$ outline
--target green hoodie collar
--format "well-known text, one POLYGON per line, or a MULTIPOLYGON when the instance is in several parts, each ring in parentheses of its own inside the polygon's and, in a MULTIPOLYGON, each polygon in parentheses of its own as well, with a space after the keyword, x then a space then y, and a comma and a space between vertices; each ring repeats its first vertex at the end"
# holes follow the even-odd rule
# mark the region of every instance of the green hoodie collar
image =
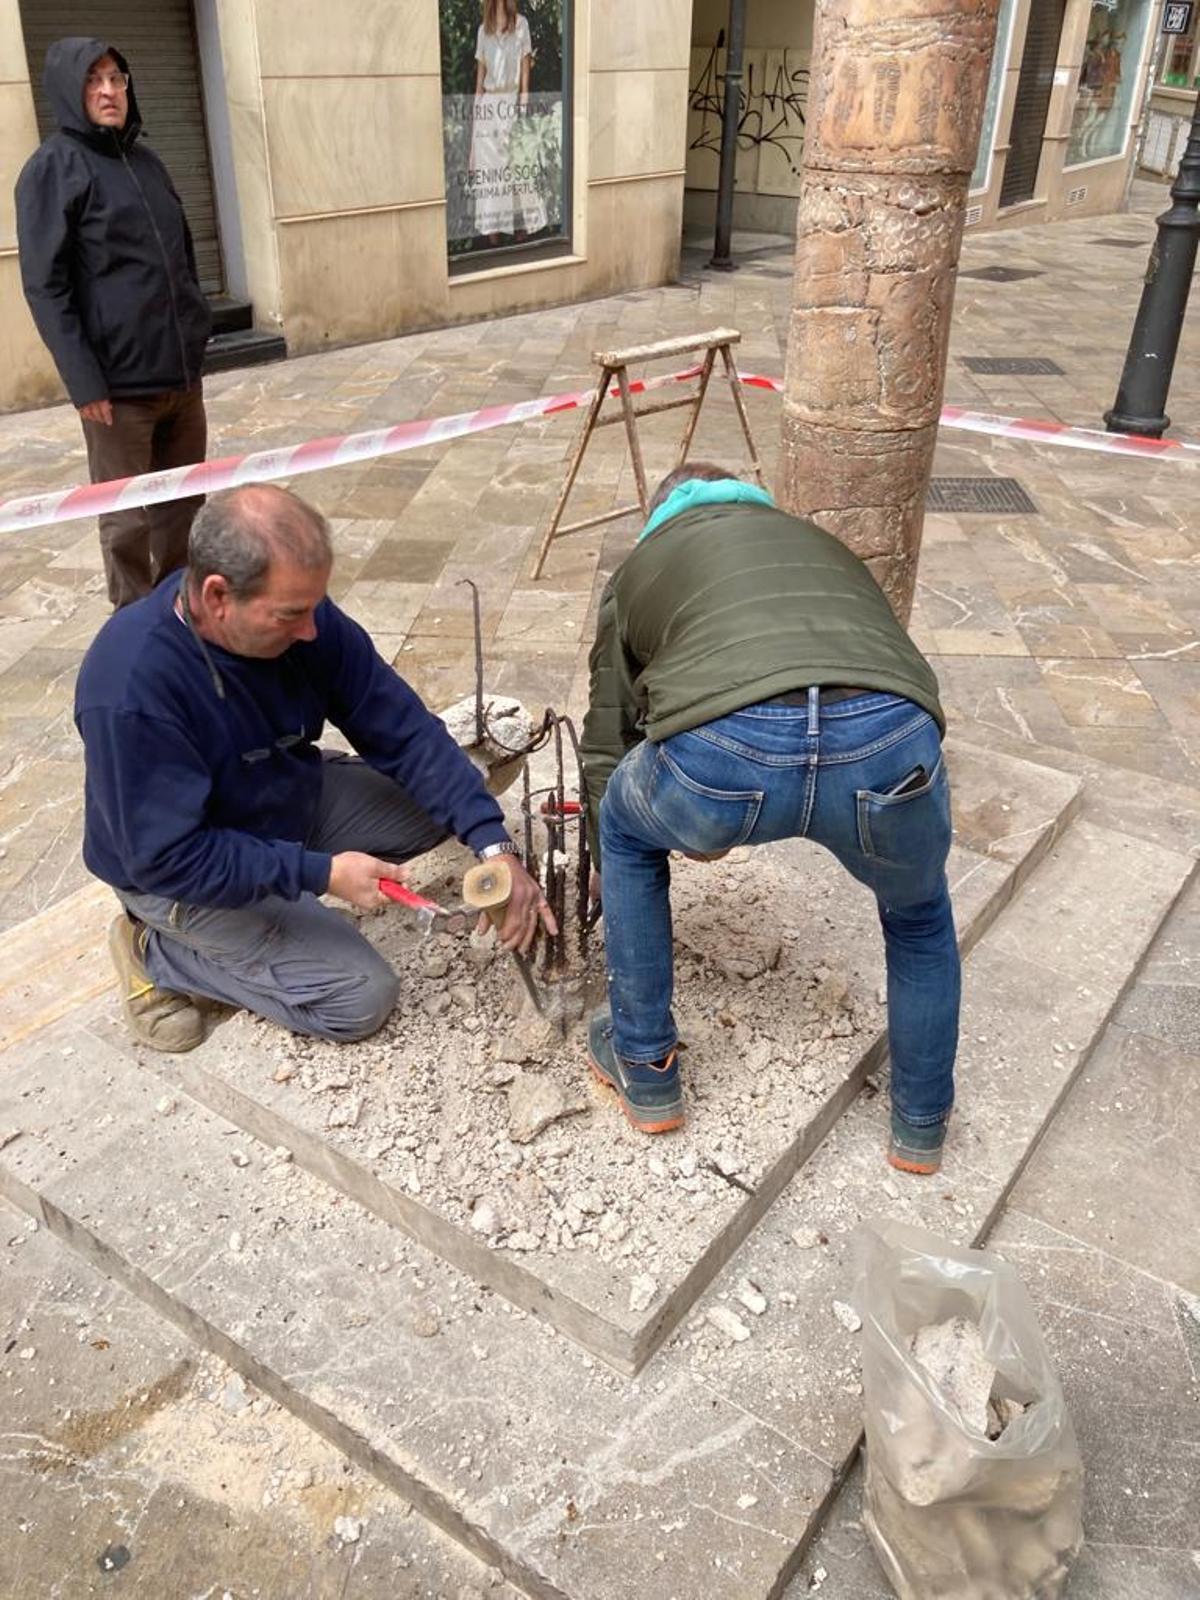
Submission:
POLYGON ((674 489, 668 498, 653 512, 639 536, 639 543, 669 520, 686 511, 706 506, 729 504, 747 504, 773 507, 775 503, 771 495, 764 489, 731 477, 717 481, 694 479, 687 480, 674 489))

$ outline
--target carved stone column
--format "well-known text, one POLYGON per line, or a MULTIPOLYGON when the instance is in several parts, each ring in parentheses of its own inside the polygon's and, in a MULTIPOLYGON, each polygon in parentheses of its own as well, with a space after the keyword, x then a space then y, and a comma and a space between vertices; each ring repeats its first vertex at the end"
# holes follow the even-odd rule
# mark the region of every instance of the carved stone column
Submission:
POLYGON ((866 561, 903 621, 910 613, 925 501, 943 392, 949 327, 969 176, 973 168, 983 115, 999 0, 817 0, 803 175, 798 209, 796 272, 786 374, 779 502, 790 511, 815 518, 866 561))

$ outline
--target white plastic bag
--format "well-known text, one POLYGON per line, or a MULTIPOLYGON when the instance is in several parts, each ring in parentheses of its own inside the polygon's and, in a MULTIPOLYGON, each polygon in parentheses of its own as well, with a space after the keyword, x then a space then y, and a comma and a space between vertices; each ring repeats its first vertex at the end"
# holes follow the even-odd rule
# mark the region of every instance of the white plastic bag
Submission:
POLYGON ((1070 1419, 1027 1293, 1013 1268, 989 1252, 963 1248, 917 1228, 886 1222, 861 1228, 855 1238, 857 1273, 853 1302, 863 1321, 862 1347, 866 1452, 864 1522, 879 1560, 901 1600, 1053 1600, 1062 1594, 1070 1565, 1081 1546, 1082 1463, 1070 1419), (1025 1406, 994 1440, 961 1409, 912 1352, 917 1331, 961 1317, 978 1326, 985 1360, 996 1369, 990 1395, 1025 1406))

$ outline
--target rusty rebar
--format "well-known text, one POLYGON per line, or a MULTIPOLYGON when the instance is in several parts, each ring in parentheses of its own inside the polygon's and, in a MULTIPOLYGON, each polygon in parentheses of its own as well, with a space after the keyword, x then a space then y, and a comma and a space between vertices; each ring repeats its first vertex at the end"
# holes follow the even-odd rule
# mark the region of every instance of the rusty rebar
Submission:
POLYGON ((486 718, 484 704, 484 663, 480 599, 478 587, 469 577, 458 580, 457 586, 467 585, 472 591, 475 676, 475 714, 476 746, 483 746, 486 734, 486 718))

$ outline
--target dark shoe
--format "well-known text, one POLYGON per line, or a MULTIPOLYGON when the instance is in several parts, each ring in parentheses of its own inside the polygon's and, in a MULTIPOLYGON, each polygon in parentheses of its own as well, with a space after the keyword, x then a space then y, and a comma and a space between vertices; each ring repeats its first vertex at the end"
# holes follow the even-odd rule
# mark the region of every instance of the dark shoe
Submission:
POLYGON ((590 1065, 599 1080, 616 1091, 626 1115, 635 1126, 645 1133, 656 1134, 679 1128, 685 1121, 676 1049, 672 1049, 662 1061, 651 1063, 630 1063, 618 1056, 613 1045, 611 1017, 606 1009, 594 1014, 589 1023, 588 1049, 590 1065))
POLYGON ((205 1034, 204 1020, 198 1008, 188 996, 160 989, 153 983, 144 965, 146 927, 123 913, 111 924, 108 936, 109 949, 118 979, 118 986, 125 1018, 132 1034, 138 1042, 163 1052, 178 1053, 192 1049, 203 1041, 205 1034))
POLYGON ((896 1169, 918 1175, 933 1175, 939 1171, 946 1134, 948 1119, 930 1126, 912 1126, 893 1109, 891 1116, 891 1132, 887 1160, 896 1169))

